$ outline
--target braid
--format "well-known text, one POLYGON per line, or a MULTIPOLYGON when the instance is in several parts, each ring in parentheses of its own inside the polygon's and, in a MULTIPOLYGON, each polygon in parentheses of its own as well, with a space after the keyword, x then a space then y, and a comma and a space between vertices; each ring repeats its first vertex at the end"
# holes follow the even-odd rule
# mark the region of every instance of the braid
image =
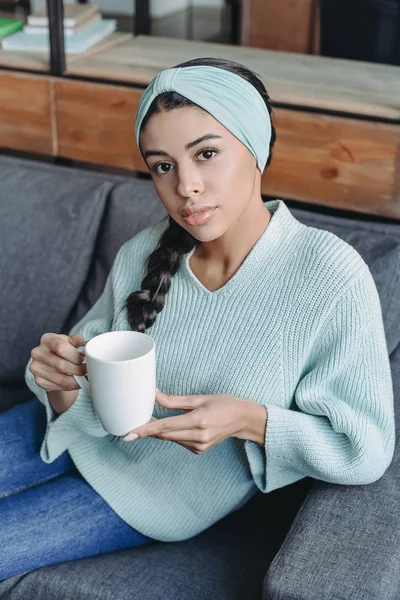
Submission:
MULTIPOLYGON (((130 294, 126 302, 129 324, 132 330, 144 333, 155 322, 157 314, 163 310, 165 299, 170 287, 172 279, 181 266, 184 255, 192 250, 196 243, 196 239, 168 215, 169 225, 160 238, 157 248, 147 257, 145 264, 145 276, 141 283, 141 289, 130 294)), ((240 64, 225 59, 201 58, 181 63, 177 67, 201 65, 215 66, 233 72, 242 77, 254 86, 263 98, 271 118, 272 114, 269 96, 263 84, 255 74, 240 64)), ((175 92, 165 92, 155 98, 142 122, 142 131, 152 114, 157 113, 163 110, 167 111, 177 108, 196 106, 193 102, 175 92)), ((270 145, 270 153, 268 158, 267 167, 270 163, 272 158, 272 151, 276 138, 276 132, 273 124, 270 145)))
POLYGON ((190 251, 195 244, 195 238, 182 228, 169 216, 169 227, 165 230, 160 239, 157 247, 148 257, 145 264, 146 274, 141 284, 141 290, 131 293, 127 300, 126 306, 128 314, 128 321, 132 330, 144 333, 146 329, 152 326, 158 313, 164 308, 165 299, 170 287, 172 278, 180 268, 184 254, 190 251))

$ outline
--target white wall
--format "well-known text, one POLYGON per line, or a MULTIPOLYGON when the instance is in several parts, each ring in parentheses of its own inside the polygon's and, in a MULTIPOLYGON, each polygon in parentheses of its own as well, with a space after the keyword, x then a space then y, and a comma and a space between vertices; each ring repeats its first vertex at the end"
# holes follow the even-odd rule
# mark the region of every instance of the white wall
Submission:
POLYGON ((150 5, 151 15, 154 17, 161 17, 172 13, 186 8, 189 4, 188 0, 151 0, 150 5))
POLYGON ((194 0, 193 2, 194 6, 211 6, 219 8, 224 6, 224 0, 194 0))
MULTIPOLYGON (((189 0, 151 0, 151 14, 155 17, 161 17, 185 8, 189 5, 189 0)), ((119 14, 133 14, 133 0, 98 0, 93 3, 97 5, 101 11, 119 14)), ((224 0, 193 0, 194 6, 209 6, 222 7, 224 0)), ((45 0, 31 0, 32 12, 43 9, 46 4, 45 0)), ((74 0, 64 0, 65 4, 70 3, 74 3, 74 0)))

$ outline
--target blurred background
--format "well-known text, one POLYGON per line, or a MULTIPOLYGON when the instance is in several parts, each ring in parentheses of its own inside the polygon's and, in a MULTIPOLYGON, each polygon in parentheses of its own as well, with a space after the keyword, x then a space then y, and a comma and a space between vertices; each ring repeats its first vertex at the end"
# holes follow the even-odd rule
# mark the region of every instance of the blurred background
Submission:
MULTIPOLYGON (((281 51, 296 52, 398 65, 400 61, 400 0, 136 0, 99 0, 95 3, 104 19, 115 19, 117 31, 128 33, 135 32, 157 36, 232 44, 236 44, 281 51)), ((0 0, 0 17, 16 18, 26 23, 30 15, 40 13, 46 8, 46 0, 0 0)), ((64 5, 77 3, 68 0, 64 5)), ((57 5, 57 0, 52 0, 53 4, 57 5)))
POLYGON ((94 2, 51 0, 0 0, 0 154, 17 155, 65 165, 148 178, 147 168, 137 148, 133 130, 134 117, 143 89, 160 70, 193 58, 211 56, 229 59, 243 64, 255 72, 264 83, 271 99, 277 136, 271 167, 263 174, 262 191, 264 196, 395 218, 400 216, 400 0, 98 0, 94 2))

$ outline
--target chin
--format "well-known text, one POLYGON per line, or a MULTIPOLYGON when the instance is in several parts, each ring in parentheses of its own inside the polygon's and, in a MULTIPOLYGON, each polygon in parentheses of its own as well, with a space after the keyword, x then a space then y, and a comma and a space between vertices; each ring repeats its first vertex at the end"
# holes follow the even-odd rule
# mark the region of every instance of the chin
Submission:
POLYGON ((195 233, 190 231, 188 232, 198 241, 204 243, 211 242, 216 240, 222 236, 224 232, 220 233, 212 232, 199 231, 195 233))

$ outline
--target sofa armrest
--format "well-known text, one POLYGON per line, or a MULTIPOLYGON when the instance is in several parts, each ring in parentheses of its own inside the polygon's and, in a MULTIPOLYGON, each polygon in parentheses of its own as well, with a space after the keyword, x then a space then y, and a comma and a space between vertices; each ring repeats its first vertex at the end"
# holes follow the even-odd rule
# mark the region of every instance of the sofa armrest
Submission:
POLYGON ((365 600, 398 600, 400 596, 400 513, 399 509, 400 487, 399 413, 400 395, 400 345, 391 355, 391 367, 393 379, 396 417, 396 446, 392 463, 380 479, 368 485, 338 485, 316 481, 299 510, 281 547, 269 567, 264 580, 263 600, 345 600, 354 598, 365 600))
POLYGON ((270 566, 265 577, 263 600, 344 600, 355 598, 366 600, 397 600, 400 596, 400 518, 399 507, 400 467, 399 452, 397 451, 390 467, 382 478, 372 484, 350 487, 319 482, 313 487, 299 511, 285 540, 270 566))

